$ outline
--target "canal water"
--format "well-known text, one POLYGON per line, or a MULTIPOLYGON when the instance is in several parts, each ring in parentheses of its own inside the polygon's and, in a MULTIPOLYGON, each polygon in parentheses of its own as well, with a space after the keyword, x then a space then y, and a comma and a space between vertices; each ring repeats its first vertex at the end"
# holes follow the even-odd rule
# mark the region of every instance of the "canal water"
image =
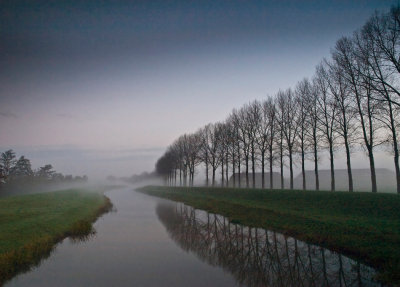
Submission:
POLYGON ((29 272, 18 276, 8 282, 5 286, 382 286, 372 279, 375 273, 373 269, 337 253, 270 231, 233 224, 222 216, 208 213, 183 204, 153 197, 133 191, 132 188, 122 188, 106 193, 115 206, 115 211, 104 215, 94 224, 96 235, 85 241, 66 239, 57 245, 51 256, 29 272))

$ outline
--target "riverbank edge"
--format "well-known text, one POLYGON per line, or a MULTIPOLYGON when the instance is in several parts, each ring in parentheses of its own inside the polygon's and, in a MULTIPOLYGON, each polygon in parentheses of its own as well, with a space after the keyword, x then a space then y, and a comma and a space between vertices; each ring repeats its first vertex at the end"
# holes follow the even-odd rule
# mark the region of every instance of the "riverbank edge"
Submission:
MULTIPOLYGON (((310 219, 305 216, 301 218, 282 212, 278 212, 264 208, 247 206, 246 204, 231 203, 229 198, 219 199, 211 198, 201 193, 201 190, 212 190, 213 188, 201 187, 179 187, 157 186, 146 186, 135 190, 150 195, 184 203, 198 209, 200 209, 227 217, 232 223, 267 229, 279 232, 296 238, 312 244, 318 245, 343 254, 359 261, 374 268, 378 271, 376 279, 390 286, 400 286, 400 263, 398 258, 382 258, 379 251, 373 254, 355 246, 350 247, 346 244, 351 236, 351 230, 345 226, 334 226, 334 228, 327 223, 321 222, 310 222, 310 219), (308 231, 304 231, 306 225, 308 231), (343 238, 342 234, 347 235, 343 238)), ((225 190, 229 191, 229 188, 214 188, 219 190, 225 190)), ((360 240, 368 240, 368 238, 360 238, 360 240)), ((367 249, 370 250, 372 246, 367 249)))
POLYGON ((113 207, 111 200, 104 194, 100 194, 104 200, 101 205, 94 208, 93 213, 86 217, 81 218, 73 223, 70 227, 59 233, 48 236, 44 236, 23 246, 20 248, 1 254, 0 255, 0 286, 1 286, 17 275, 28 271, 35 266, 37 266, 43 260, 49 257, 56 246, 59 243, 66 238, 78 239, 80 238, 84 239, 94 233, 93 225, 99 217, 111 211, 113 207))

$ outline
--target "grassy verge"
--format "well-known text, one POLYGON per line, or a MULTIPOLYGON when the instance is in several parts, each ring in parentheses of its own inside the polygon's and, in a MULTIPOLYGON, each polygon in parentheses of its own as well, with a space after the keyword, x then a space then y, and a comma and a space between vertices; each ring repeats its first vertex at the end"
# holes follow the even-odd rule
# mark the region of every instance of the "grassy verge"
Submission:
POLYGON ((194 207, 223 215, 229 218, 232 222, 244 224, 249 226, 275 230, 318 245, 323 246, 350 256, 376 268, 379 272, 379 279, 387 283, 400 284, 400 196, 393 194, 384 194, 313 191, 283 190, 239 189, 194 187, 190 188, 176 187, 147 186, 139 189, 139 191, 152 195, 183 202, 194 207))
POLYGON ((6 197, 7 198, 0 198, 0 285, 20 272, 27 271, 33 266, 39 263, 45 257, 49 256, 56 243, 68 236, 74 237, 85 236, 93 232, 92 222, 100 215, 110 210, 112 205, 108 198, 104 196, 101 192, 92 192, 80 190, 65 190, 61 191, 37 194, 6 197))

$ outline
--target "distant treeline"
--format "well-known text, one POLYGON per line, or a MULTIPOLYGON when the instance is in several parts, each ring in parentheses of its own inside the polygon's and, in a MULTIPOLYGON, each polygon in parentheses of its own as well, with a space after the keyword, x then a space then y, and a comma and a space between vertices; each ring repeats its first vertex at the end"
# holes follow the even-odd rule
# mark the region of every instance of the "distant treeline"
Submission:
POLYGON ((349 192, 354 190, 351 162, 351 151, 356 146, 362 146, 368 157, 372 192, 377 192, 376 172, 374 154, 376 147, 380 145, 390 146, 393 157, 397 184, 396 189, 400 194, 400 177, 398 136, 400 125, 400 7, 396 6, 384 13, 375 13, 365 24, 350 37, 344 37, 338 40, 328 59, 323 59, 317 67, 313 78, 300 80, 294 89, 289 88, 261 101, 254 101, 238 109, 234 109, 225 121, 209 124, 192 134, 184 134, 168 147, 167 152, 156 162, 156 171, 171 183, 176 183, 193 185, 195 168, 200 165, 205 166, 206 184, 212 183, 216 185, 216 172, 220 172, 222 186, 228 185, 229 173, 233 178, 233 186, 250 186, 249 173, 254 187, 256 170, 262 169, 262 187, 266 188, 264 180, 265 169, 269 169, 269 188, 274 188, 273 167, 280 167, 280 186, 284 187, 284 168, 288 168, 290 176, 289 186, 292 190, 294 181, 293 166, 295 161, 300 161, 302 176, 302 188, 307 189, 305 160, 311 160, 314 166, 315 180, 314 188, 319 189, 319 163, 321 151, 328 151, 330 164, 331 190, 335 190, 335 174, 334 159, 338 149, 346 155, 349 192), (245 170, 245 182, 234 174, 240 174, 245 170))
POLYGON ((86 182, 88 179, 87 175, 81 176, 64 175, 55 171, 51 164, 47 164, 37 169, 32 169, 30 160, 21 155, 18 159, 13 150, 8 150, 0 154, 0 187, 10 185, 28 183, 28 184, 35 183, 53 183, 76 182, 86 182))

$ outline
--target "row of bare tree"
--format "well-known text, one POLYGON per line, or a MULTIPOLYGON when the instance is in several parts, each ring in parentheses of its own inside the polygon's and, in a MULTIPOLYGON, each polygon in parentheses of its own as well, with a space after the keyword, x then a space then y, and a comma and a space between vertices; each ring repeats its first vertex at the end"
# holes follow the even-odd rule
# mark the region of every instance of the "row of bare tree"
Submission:
POLYGON ((400 5, 385 13, 375 13, 362 28, 356 31, 353 36, 340 38, 332 50, 329 59, 323 59, 317 67, 313 79, 304 79, 297 84, 295 88, 282 91, 261 101, 257 100, 232 111, 225 121, 206 125, 195 133, 183 135, 170 145, 164 155, 157 161, 156 171, 168 178, 170 183, 176 183, 193 185, 196 166, 201 165, 205 166, 206 184, 216 185, 216 172, 220 172, 222 186, 226 186, 231 173, 234 186, 255 186, 256 169, 261 169, 262 179, 262 188, 266 188, 264 179, 265 169, 269 169, 270 180, 270 188, 274 188, 273 173, 274 166, 279 166, 281 180, 280 187, 284 187, 283 169, 287 165, 289 169, 291 190, 294 182, 293 167, 294 161, 299 158, 303 182, 302 187, 306 190, 305 160, 312 160, 314 164, 315 186, 319 190, 318 164, 321 151, 328 151, 330 163, 331 181, 331 190, 335 190, 335 177, 334 160, 337 150, 345 151, 347 166, 349 191, 353 191, 353 182, 351 162, 351 150, 356 146, 362 146, 367 153, 370 168, 372 192, 377 192, 374 153, 376 147, 383 144, 390 145, 393 154, 397 183, 397 192, 400 193, 400 178, 398 138, 400 103, 400 5), (239 175, 245 170, 245 184, 239 175))

